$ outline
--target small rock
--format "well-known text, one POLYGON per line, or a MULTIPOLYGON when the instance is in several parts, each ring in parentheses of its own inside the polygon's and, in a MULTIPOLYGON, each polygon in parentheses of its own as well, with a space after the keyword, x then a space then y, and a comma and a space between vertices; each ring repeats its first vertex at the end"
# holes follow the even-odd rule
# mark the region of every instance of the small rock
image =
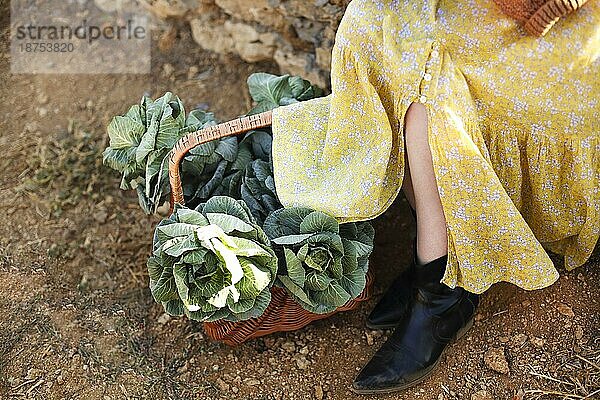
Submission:
POLYGON ((243 381, 246 385, 251 386, 255 386, 260 384, 261 383, 258 379, 252 378, 247 378, 243 381))
POLYGON ((238 393, 239 389, 238 387, 234 386, 230 389, 234 392, 232 393, 238 393))
POLYGON ((527 335, 521 333, 514 335, 511 339, 511 346, 514 347, 519 347, 524 344, 527 340, 527 335))
POLYGON ((285 341, 281 346, 284 350, 290 353, 294 353, 296 349, 295 345, 294 343, 290 341, 285 341))
POLYGON ((372 335, 368 332, 365 332, 366 339, 367 343, 367 345, 372 346, 374 343, 374 339, 372 335))
POLYGON ((86 108, 88 109, 92 109, 94 105, 93 101, 90 99, 88 100, 87 100, 86 104, 86 108))
POLYGON ((324 392, 322 386, 318 385, 316 386, 315 387, 315 398, 318 400, 323 400, 324 396, 324 392))
POLYGON ((545 343, 545 341, 544 339, 533 336, 531 338, 530 336, 530 340, 533 345, 538 348, 542 348, 545 343))
POLYGON ((98 223, 103 224, 107 221, 108 215, 107 211, 103 209, 100 209, 93 214, 93 217, 98 223))
POLYGON ((168 77, 172 75, 174 73, 175 69, 172 64, 168 63, 164 63, 166 64, 163 64, 163 74, 168 77))
POLYGON ((223 391, 229 391, 230 387, 223 379, 219 378, 217 378, 216 383, 220 390, 223 391))
POLYGON ((556 309, 557 309, 559 313, 570 318, 573 318, 575 315, 571 307, 563 303, 557 303, 556 305, 556 309))
POLYGON ((165 217, 169 215, 170 207, 170 203, 171 202, 167 201, 157 208, 157 213, 161 216, 165 217))
POLYGON ((295 362, 299 369, 303 370, 308 368, 310 364, 310 360, 309 362, 304 355, 298 355, 300 356, 294 357, 295 362))
POLYGON ((40 93, 39 95, 38 93, 37 99, 40 104, 44 104, 48 103, 48 97, 46 93, 40 93))
POLYGON ((187 78, 191 80, 191 79, 195 78, 199 71, 199 68, 196 66, 190 66, 187 73, 187 78))
POLYGON ((508 343, 510 339, 508 336, 500 336, 498 340, 502 343, 508 343))
POLYGON ((521 306, 527 307, 531 305, 531 301, 527 300, 524 300, 521 304, 523 305, 521 306))
POLYGON ((577 340, 581 340, 583 337, 583 333, 584 335, 583 329, 581 326, 577 325, 575 328, 575 337, 577 340))
POLYGON ((490 393, 485 390, 479 390, 471 395, 471 400, 493 400, 493 398, 490 393))
POLYGON ((166 313, 163 313, 157 320, 158 323, 162 325, 166 324, 167 323, 171 320, 171 316, 166 313))
POLYGON ((487 367, 495 371, 503 374, 507 374, 510 372, 507 360, 506 360, 504 352, 504 348, 500 347, 493 347, 487 351, 484 355, 484 362, 487 367))
POLYGON ((46 116, 48 112, 47 108, 43 107, 39 107, 37 111, 38 111, 38 115, 43 118, 44 117, 46 116))
POLYGON ((216 372, 217 371, 220 369, 219 365, 215 364, 212 366, 212 370, 216 372))

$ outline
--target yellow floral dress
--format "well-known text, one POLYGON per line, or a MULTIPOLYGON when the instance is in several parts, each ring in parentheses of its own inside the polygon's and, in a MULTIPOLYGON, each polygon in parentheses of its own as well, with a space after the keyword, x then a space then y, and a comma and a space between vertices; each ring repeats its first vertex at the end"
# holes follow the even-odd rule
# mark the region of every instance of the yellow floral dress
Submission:
POLYGON ((399 193, 404 173, 403 117, 412 101, 425 104, 428 114, 428 135, 438 187, 447 224, 449 257, 443 283, 480 294, 495 282, 507 281, 529 290, 550 286, 559 276, 545 249, 564 255, 568 270, 584 264, 598 241, 600 226, 600 2, 591 2, 560 21, 543 38, 529 36, 489 0, 454 1, 352 0, 338 28, 332 55, 331 75, 332 91, 328 96, 277 108, 273 112, 273 161, 276 189, 283 206, 306 206, 332 214, 342 222, 372 219, 385 211, 399 193))

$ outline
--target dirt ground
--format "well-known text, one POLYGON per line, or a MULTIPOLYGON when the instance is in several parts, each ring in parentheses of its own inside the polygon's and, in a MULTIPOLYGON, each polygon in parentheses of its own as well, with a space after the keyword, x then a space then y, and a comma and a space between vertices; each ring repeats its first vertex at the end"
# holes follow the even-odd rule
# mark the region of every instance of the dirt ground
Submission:
MULTIPOLYGON (((0 60, 1 128, 0 137, 0 211, 4 222, 0 224, 0 399, 360 399, 347 389, 358 370, 391 332, 368 331, 364 325, 366 316, 397 271, 407 262, 409 244, 414 229, 405 202, 401 198, 376 221, 376 247, 370 263, 376 277, 375 296, 356 310, 336 315, 295 332, 274 334, 234 348, 206 339, 201 324, 181 318, 169 318, 150 296, 145 262, 150 250, 152 230, 161 217, 144 216, 133 193, 118 190, 119 176, 101 164, 101 153, 107 143, 105 128, 112 116, 123 113, 145 93, 155 97, 170 89, 191 107, 204 103, 222 120, 230 119, 250 109, 245 79, 252 71, 280 72, 271 64, 247 64, 234 57, 217 56, 196 48, 186 28, 180 26, 179 39, 166 50, 153 49, 153 67, 150 75, 10 75, 7 30, 3 28, 0 60)), ((498 284, 484 294, 474 328, 448 351, 432 378, 404 393, 370 398, 393 399, 600 399, 599 257, 573 272, 565 272, 558 258, 554 258, 563 276, 553 287, 529 293, 508 284, 498 284)), ((7 2, 2 2, 2 27, 8 26, 7 2)))

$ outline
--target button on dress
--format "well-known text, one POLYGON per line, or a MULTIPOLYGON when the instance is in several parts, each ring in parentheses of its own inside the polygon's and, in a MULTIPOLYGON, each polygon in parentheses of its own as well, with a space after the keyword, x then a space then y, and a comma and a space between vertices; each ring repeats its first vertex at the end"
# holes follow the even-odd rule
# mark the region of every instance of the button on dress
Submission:
POLYGON ((304 206, 330 213, 341 222, 368 220, 380 215, 391 205, 401 188, 404 172, 404 115, 412 102, 424 103, 428 118, 428 136, 436 180, 447 225, 449 257, 442 283, 480 293, 496 282, 507 281, 526 289, 546 288, 559 277, 546 249, 563 255, 567 270, 582 265, 590 257, 600 234, 600 2, 591 2, 558 22, 543 38, 528 36, 517 23, 505 15, 490 1, 414 1, 352 0, 338 28, 332 54, 331 77, 332 92, 328 96, 273 109, 273 167, 277 195, 284 206, 304 206))

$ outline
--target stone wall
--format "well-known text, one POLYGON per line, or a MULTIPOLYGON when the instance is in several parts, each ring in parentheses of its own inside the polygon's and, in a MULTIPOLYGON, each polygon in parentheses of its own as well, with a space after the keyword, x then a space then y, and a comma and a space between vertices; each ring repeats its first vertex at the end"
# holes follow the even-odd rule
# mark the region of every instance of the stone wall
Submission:
POLYGON ((350 0, 143 0, 148 8, 161 19, 182 18, 189 22, 194 39, 203 48, 220 53, 235 53, 248 62, 274 60, 280 67, 282 72, 300 76, 324 88, 330 88, 329 74, 331 55, 336 29, 346 7, 350 0))

